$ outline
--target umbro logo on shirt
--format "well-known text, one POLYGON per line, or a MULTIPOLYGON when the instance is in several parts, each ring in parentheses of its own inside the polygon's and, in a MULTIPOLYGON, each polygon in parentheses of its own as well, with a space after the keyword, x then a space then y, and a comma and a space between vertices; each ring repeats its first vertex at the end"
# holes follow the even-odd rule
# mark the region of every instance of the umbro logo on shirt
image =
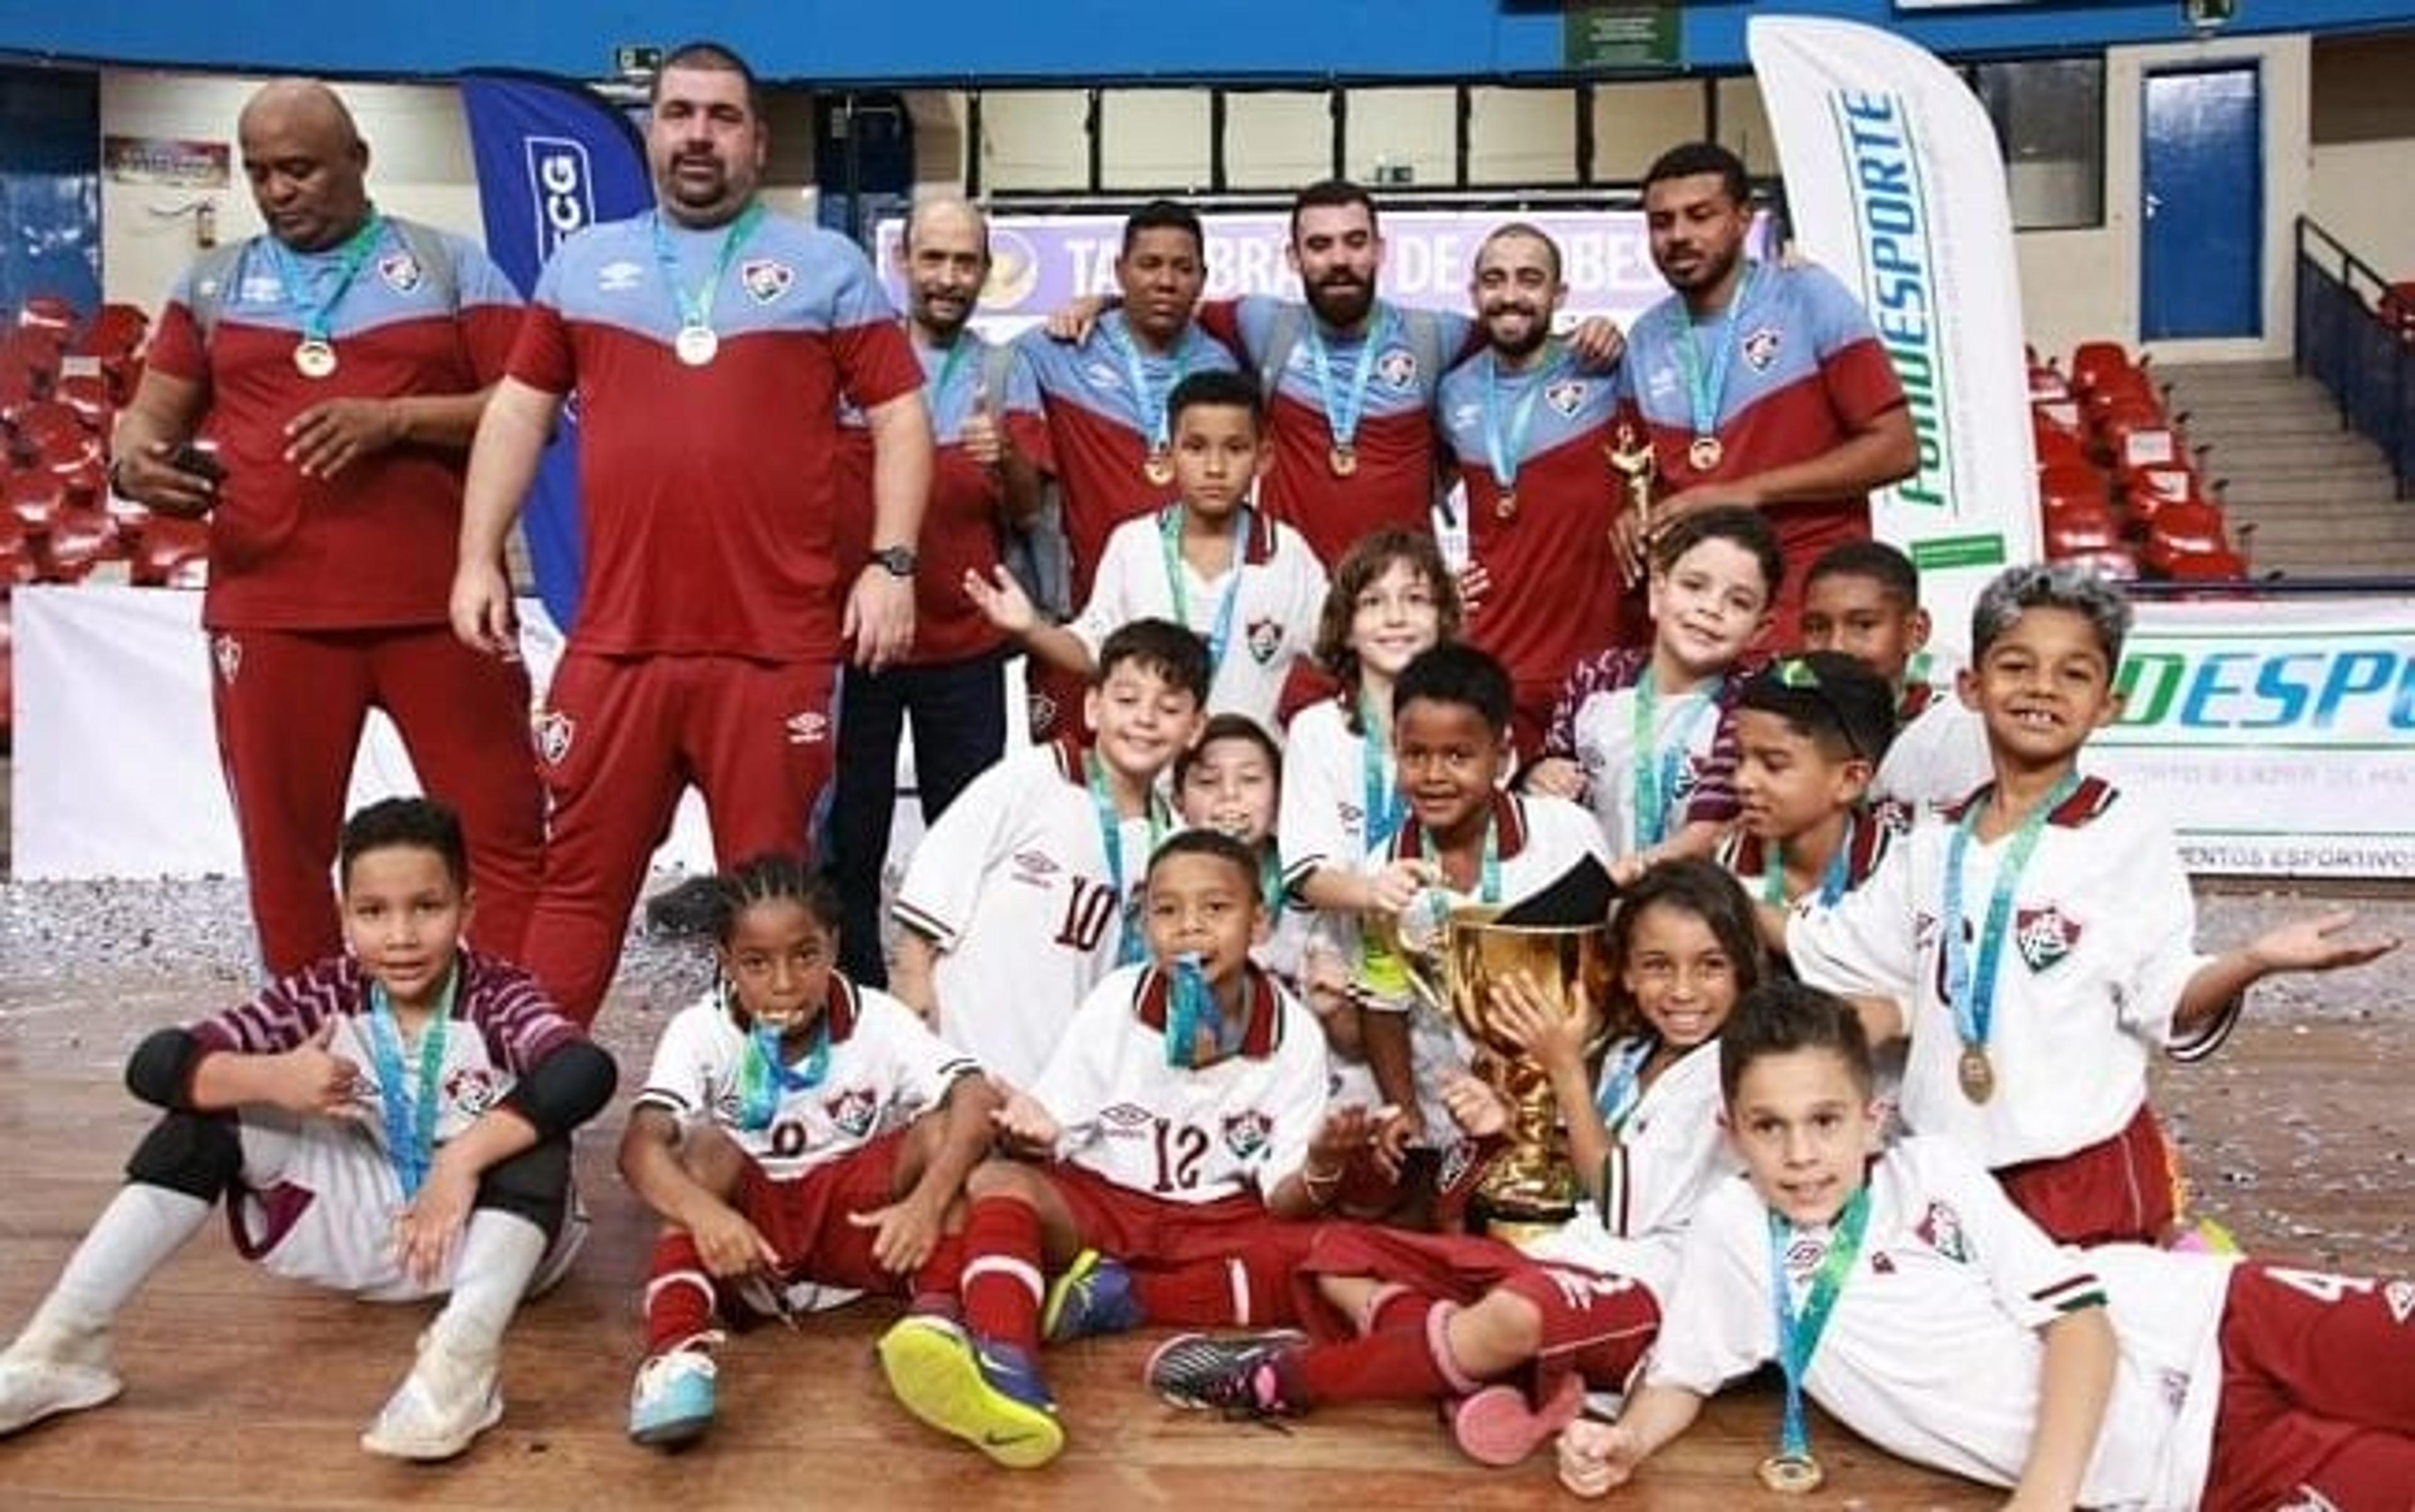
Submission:
POLYGON ((639 287, 645 277, 645 268, 636 262, 622 260, 604 264, 597 273, 597 287, 599 292, 608 293, 626 292, 639 287))
POLYGON ((1141 1135, 1148 1131, 1154 1123, 1154 1115, 1148 1108, 1130 1102, 1119 1102, 1103 1109, 1098 1118, 1110 1134, 1128 1135, 1141 1135))
POLYGON ((784 722, 788 742, 792 745, 807 745, 822 743, 827 738, 829 723, 828 717, 819 711, 806 711, 788 715, 784 722))

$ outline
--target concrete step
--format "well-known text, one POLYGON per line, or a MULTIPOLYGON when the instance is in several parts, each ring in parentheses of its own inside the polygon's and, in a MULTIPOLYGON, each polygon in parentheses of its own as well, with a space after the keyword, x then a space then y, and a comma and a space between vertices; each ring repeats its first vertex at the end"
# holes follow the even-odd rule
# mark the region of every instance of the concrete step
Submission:
POLYGON ((2166 412, 2197 428, 2208 426, 2255 430, 2319 427, 2342 429, 2339 411, 2329 403, 2230 403, 2197 401, 2183 396, 2174 396, 2167 404, 2166 412))
POLYGON ((2387 470, 2380 449, 2358 434, 2332 431, 2320 435, 2226 432, 2220 441, 2207 442, 2206 469, 2218 472, 2234 464, 2250 472, 2311 472, 2338 468, 2387 470))

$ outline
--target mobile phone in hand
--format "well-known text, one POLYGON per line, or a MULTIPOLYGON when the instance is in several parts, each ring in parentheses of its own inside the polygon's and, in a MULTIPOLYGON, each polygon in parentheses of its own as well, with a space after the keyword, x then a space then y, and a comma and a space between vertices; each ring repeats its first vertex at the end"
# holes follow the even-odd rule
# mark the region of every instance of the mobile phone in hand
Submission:
POLYGON ((205 478, 214 487, 225 479, 225 469, 214 447, 188 441, 178 447, 169 458, 171 465, 180 471, 205 478))

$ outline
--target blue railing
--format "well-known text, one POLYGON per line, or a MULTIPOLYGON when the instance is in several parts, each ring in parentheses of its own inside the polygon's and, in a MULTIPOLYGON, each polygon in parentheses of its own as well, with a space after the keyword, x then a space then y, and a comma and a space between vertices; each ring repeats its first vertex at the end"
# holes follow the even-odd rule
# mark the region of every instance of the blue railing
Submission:
POLYGON ((2407 499, 2415 472, 2415 311, 2392 291, 2390 282, 2312 220, 2301 215, 2296 221, 2297 272, 2295 316, 2296 368, 2319 380, 2340 406, 2344 422, 2378 443, 2391 461, 2399 499, 2407 499))

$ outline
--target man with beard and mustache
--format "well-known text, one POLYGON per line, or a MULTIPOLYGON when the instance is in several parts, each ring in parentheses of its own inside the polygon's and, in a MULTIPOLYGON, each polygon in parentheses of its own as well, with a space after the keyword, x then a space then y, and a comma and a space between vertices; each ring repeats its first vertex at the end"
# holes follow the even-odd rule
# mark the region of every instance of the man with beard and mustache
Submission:
POLYGON ((574 235, 548 262, 472 451, 451 614, 461 639, 508 655, 518 640, 500 550, 566 398, 578 396, 586 579, 583 602, 536 726, 537 752, 553 807, 546 876, 523 959, 570 1014, 590 1023, 600 1007, 647 864, 685 785, 702 789, 722 866, 760 852, 797 852, 832 769, 831 697, 845 641, 856 665, 876 672, 906 653, 914 634, 914 544, 931 483, 932 445, 922 368, 864 255, 844 238, 766 210, 756 195, 768 142, 752 72, 727 48, 698 42, 674 51, 654 81, 647 145, 658 208, 574 235), (862 410, 875 449, 872 560, 848 584, 839 578, 837 545, 841 398, 862 410))
POLYGON ((445 604, 461 507, 463 457, 519 325, 519 294, 473 242, 378 212, 365 187, 370 154, 342 99, 321 82, 289 79, 265 85, 244 107, 237 128, 246 173, 267 232, 204 253, 177 284, 151 343, 142 382, 117 429, 113 491, 165 516, 209 516, 210 579, 201 616, 211 641, 216 733, 239 831, 261 957, 276 976, 339 951, 338 908, 329 880, 364 718, 374 705, 395 720, 423 782, 461 814, 480 906, 473 934, 485 951, 515 957, 540 884, 544 798, 527 751, 528 679, 523 666, 467 651, 447 630, 445 604))
MULTIPOLYGON (((1687 512, 1721 505, 1745 505, 1769 513, 1787 562, 1795 566, 1774 606, 1778 644, 1794 644, 1799 621, 1803 567, 1837 543, 1870 537, 1868 491, 1910 475, 1917 465, 1916 439, 1902 387, 1864 308, 1838 278, 1818 267, 1757 262, 1744 255, 1753 211, 1745 169, 1735 155, 1714 143, 1696 142, 1665 152, 1645 175, 1644 199, 1651 254, 1674 293, 1637 321, 1622 384, 1656 456, 1659 496, 1651 506, 1650 529, 1659 531, 1687 512)), ((1631 510, 1619 527, 1620 549, 1629 576, 1641 575, 1645 544, 1631 510)))
MULTIPOLYGON (((909 299, 907 330, 922 366, 938 448, 915 580, 915 641, 907 657, 881 671, 849 668, 842 679, 835 786, 829 830, 830 870, 842 896, 841 963, 851 981, 878 988, 888 984, 880 934, 880 884, 896 796, 895 765, 904 722, 912 719, 915 785, 924 823, 934 822, 968 783, 1003 755, 1007 731, 1003 666, 1009 643, 961 589, 967 571, 988 575, 1004 552, 1007 529, 1029 521, 1040 506, 1040 466, 1048 457, 1048 436, 1028 363, 1015 347, 989 343, 968 324, 991 268, 988 224, 982 213, 960 199, 937 199, 916 205, 904 231, 898 260, 909 299)), ((842 490, 841 576, 864 564, 874 531, 870 439, 851 426, 842 490)))
MULTIPOLYGON (((1118 292, 1112 307, 1083 300, 1078 331, 1068 329, 1062 340, 1036 328, 1017 343, 1031 366, 1044 407, 1070 566, 1070 591, 1066 603, 1049 606, 1067 615, 1088 600, 1099 558, 1117 526, 1162 507, 1177 498, 1165 400, 1188 372, 1234 367, 1233 357, 1193 322, 1193 312, 1207 277, 1204 234, 1197 215, 1182 204, 1162 200, 1146 204, 1127 218, 1113 270, 1118 292)), ((1031 673, 1031 734, 1039 740, 1055 735, 1064 715, 1077 716, 1087 689, 1083 679, 1035 666, 1031 673)))
POLYGON ((1605 455, 1619 408, 1615 375, 1590 370, 1552 331, 1566 292, 1558 247, 1530 223, 1509 223, 1491 232, 1478 252, 1468 292, 1488 348, 1445 375, 1436 405, 1439 420, 1464 485, 1470 565, 1492 582, 1516 589, 1491 596, 1469 622, 1465 637, 1504 662, 1516 686, 1512 728, 1522 756, 1535 756, 1562 681, 1580 657, 1620 642, 1622 597, 1619 569, 1607 527, 1619 503, 1605 455))

